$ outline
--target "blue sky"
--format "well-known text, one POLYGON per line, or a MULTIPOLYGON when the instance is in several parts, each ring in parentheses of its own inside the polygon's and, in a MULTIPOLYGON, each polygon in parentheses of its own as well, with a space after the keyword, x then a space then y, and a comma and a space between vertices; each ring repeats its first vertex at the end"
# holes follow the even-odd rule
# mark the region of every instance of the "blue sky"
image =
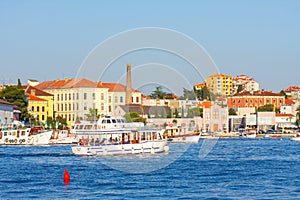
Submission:
MULTIPOLYGON (((93 48, 111 36, 130 29, 145 27, 160 27, 175 30, 183 33, 192 38, 205 48, 216 64, 220 72, 233 76, 241 74, 246 74, 257 80, 263 89, 278 91, 291 85, 300 85, 299 73, 300 63, 300 1, 295 0, 233 1, 234 0, 188 1, 80 1, 65 0, 61 1, 55 0, 47 1, 29 0, 25 1, 5 0, 0 0, 0 68, 1 72, 0 79, 1 83, 16 83, 18 78, 25 82, 29 79, 36 79, 40 81, 75 77, 79 68, 83 61, 93 48)), ((193 77, 191 72, 191 77, 185 75, 191 83, 203 81, 203 77, 193 77)), ((125 70, 125 64, 119 70, 125 70)), ((124 64, 119 61, 119 65, 124 64)))

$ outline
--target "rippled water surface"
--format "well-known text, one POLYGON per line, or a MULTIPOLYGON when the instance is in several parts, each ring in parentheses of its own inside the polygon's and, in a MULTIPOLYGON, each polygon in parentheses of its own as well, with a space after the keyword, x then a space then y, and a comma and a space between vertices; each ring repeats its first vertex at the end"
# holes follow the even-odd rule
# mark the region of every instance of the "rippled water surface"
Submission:
POLYGON ((32 198, 47 199, 172 199, 300 199, 300 143, 295 142, 288 139, 220 139, 206 157, 199 156, 199 152, 203 146, 203 140, 198 144, 188 145, 170 144, 170 154, 116 157, 79 157, 72 155, 70 146, 0 146, 0 186, 1 190, 0 199, 27 199, 32 198), (71 181, 69 185, 64 185, 63 176, 64 167, 68 169, 71 176, 71 181))

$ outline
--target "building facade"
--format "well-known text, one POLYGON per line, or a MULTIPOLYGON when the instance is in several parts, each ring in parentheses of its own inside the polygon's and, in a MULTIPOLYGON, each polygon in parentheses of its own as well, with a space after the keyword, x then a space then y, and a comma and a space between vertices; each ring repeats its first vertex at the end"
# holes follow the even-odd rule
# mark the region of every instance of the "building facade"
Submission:
POLYGON ((243 89, 239 92, 246 92, 244 91, 251 92, 258 91, 260 90, 259 85, 259 83, 254 80, 255 79, 249 77, 246 75, 243 74, 233 78, 233 92, 235 95, 238 91, 240 86, 243 89))
POLYGON ((12 123, 14 119, 14 115, 13 113, 14 109, 14 105, 4 100, 0 99, 0 124, 1 126, 7 124, 12 123))
POLYGON ((234 108, 234 109, 242 107, 249 108, 256 108, 270 104, 274 105, 274 107, 279 109, 280 107, 281 106, 285 104, 285 97, 280 94, 275 93, 267 91, 258 91, 252 93, 248 92, 244 92, 236 94, 227 98, 228 106, 230 108, 234 108))
POLYGON ((28 112, 33 116, 39 121, 44 123, 46 122, 48 117, 53 118, 54 108, 53 99, 54 101, 54 95, 51 94, 43 91, 31 85, 28 85, 25 90, 25 92, 28 97, 28 112))
POLYGON ((232 77, 224 74, 214 74, 216 75, 212 75, 206 78, 206 85, 209 91, 216 95, 224 96, 228 96, 232 94, 233 90, 233 81, 232 77))
MULTIPOLYGON (((121 84, 109 83, 95 82, 85 79, 76 79, 71 79, 49 81, 43 82, 36 86, 38 88, 49 93, 54 95, 54 99, 53 103, 54 107, 54 117, 60 116, 66 119, 68 126, 72 126, 76 120, 83 120, 87 119, 87 115, 90 114, 90 109, 96 109, 98 115, 112 114, 116 108, 120 105, 125 105, 126 87, 121 84)), ((133 102, 139 104, 141 103, 141 91, 133 90, 132 94, 133 102)))

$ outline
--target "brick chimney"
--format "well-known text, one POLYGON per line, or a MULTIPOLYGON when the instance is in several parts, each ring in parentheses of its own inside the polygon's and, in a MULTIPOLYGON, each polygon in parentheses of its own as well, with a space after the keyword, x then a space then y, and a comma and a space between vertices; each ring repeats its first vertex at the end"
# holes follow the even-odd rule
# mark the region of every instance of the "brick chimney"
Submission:
POLYGON ((126 81, 126 104, 132 104, 132 95, 131 91, 132 87, 131 72, 131 65, 129 64, 127 64, 127 68, 126 81))

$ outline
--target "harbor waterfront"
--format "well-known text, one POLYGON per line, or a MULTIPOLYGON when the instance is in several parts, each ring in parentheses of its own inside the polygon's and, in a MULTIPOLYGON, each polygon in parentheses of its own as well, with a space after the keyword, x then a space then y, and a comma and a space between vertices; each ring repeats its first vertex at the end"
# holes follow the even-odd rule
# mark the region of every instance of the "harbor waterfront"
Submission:
POLYGON ((143 198, 162 199, 199 199, 203 198, 212 199, 231 199, 235 198, 252 199, 295 199, 300 197, 300 170, 299 143, 286 138, 279 139, 275 138, 258 138, 254 139, 238 138, 220 138, 206 157, 199 157, 199 153, 205 142, 210 141, 202 139, 199 144, 170 144, 170 152, 166 154, 161 154, 149 156, 80 157, 73 155, 70 149, 70 145, 56 146, 0 146, 1 167, 0 188, 1 188, 0 199, 26 199, 30 198, 45 199, 139 199, 143 198), (70 184, 65 185, 63 179, 64 169, 68 169, 71 177, 70 184), (156 161, 165 161, 169 159, 170 163, 161 168, 156 168, 161 164, 156 161), (179 157, 173 161, 170 157, 175 155, 179 157), (153 169, 144 173, 142 169, 153 169), (153 164, 147 167, 147 163, 153 164))

